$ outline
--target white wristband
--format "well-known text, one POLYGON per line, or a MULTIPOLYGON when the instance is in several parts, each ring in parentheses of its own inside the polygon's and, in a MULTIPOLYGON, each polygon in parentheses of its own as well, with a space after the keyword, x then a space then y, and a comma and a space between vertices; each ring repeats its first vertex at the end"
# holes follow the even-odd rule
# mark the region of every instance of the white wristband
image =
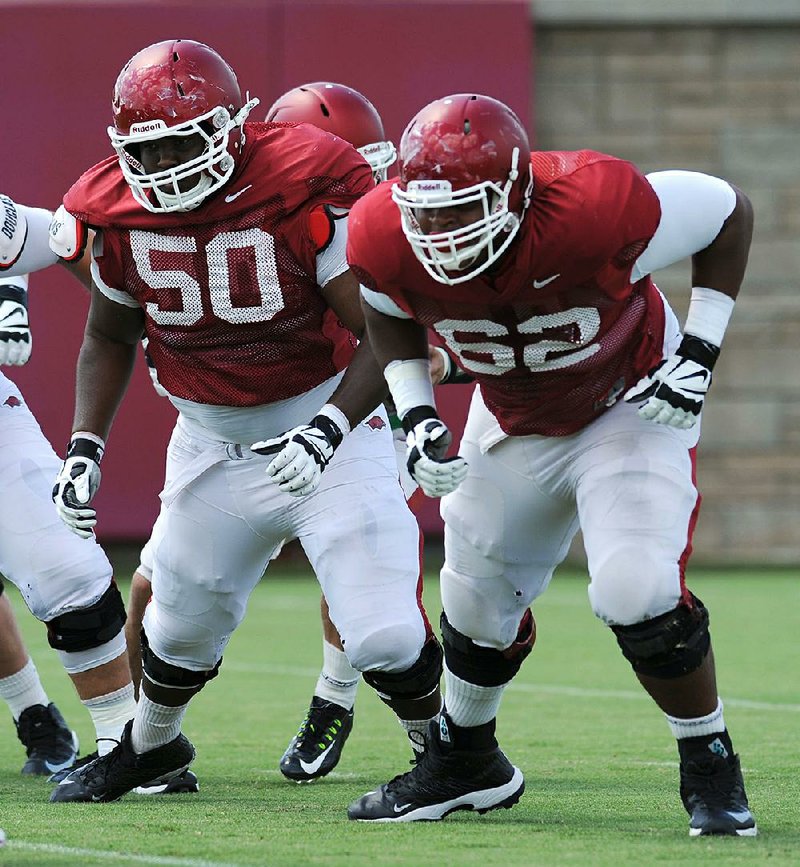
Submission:
POLYGON ((418 406, 428 406, 435 407, 434 395, 430 375, 430 360, 426 358, 415 358, 417 359, 396 360, 389 363, 384 370, 384 375, 390 390, 398 417, 402 420, 409 410, 418 406))
POLYGON ((332 404, 328 403, 321 408, 318 415, 323 415, 330 419, 341 431, 344 437, 351 431, 351 426, 349 421, 343 412, 339 408, 332 404))
POLYGON ((720 348, 735 303, 733 298, 717 290, 704 287, 693 287, 690 303, 684 329, 684 333, 693 335, 720 348))

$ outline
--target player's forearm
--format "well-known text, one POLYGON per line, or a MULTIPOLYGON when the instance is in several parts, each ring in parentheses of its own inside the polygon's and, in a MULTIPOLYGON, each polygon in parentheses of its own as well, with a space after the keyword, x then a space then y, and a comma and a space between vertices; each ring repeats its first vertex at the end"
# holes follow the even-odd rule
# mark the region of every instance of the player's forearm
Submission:
POLYGON ((90 432, 106 440, 114 418, 127 388, 133 369, 136 356, 136 345, 112 341, 87 331, 78 359, 76 387, 76 401, 73 430, 90 432))
POLYGON ((388 388, 372 349, 369 338, 366 334, 359 344, 340 384, 332 396, 329 402, 342 411, 349 421, 351 428, 358 424, 388 396, 388 388))
POLYGON ((744 275, 749 253, 753 230, 753 211, 749 199, 736 188, 736 205, 717 236, 711 244, 692 257, 692 285, 716 290, 735 299, 738 294, 744 275))

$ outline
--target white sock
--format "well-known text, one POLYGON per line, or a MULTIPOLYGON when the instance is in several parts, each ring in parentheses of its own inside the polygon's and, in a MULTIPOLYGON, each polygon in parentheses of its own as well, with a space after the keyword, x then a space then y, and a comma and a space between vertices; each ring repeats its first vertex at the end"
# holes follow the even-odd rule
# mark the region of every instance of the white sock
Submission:
POLYGON ((506 684, 490 687, 479 686, 460 679, 445 666, 444 671, 445 693, 445 704, 448 717, 458 726, 472 727, 484 724, 497 717, 501 700, 506 684))
POLYGON ((158 704, 152 701, 142 692, 140 696, 132 729, 131 737, 133 750, 138 754, 150 751, 166 744, 173 740, 180 734, 182 722, 188 707, 188 703, 177 707, 171 707, 158 704))
POLYGON ((723 705, 719 697, 717 707, 711 714, 699 718, 687 719, 676 718, 665 714, 666 719, 674 737, 680 739, 703 736, 723 732, 726 728, 723 716, 723 705))
POLYGON ((331 701, 349 710, 354 706, 360 676, 360 672, 352 667, 344 652, 323 639, 323 667, 315 688, 315 695, 327 701, 331 701))
POLYGON ((441 706, 439 711, 433 718, 422 720, 409 720, 397 719, 406 732, 412 747, 415 753, 420 753, 425 750, 427 734, 430 722, 434 720, 438 720, 441 712, 441 706))
POLYGON ((5 678, 0 678, 0 696, 7 704, 15 721, 18 721, 20 714, 26 709, 35 705, 49 706, 50 701, 41 683, 34 661, 29 657, 27 663, 17 673, 5 678))
POLYGON ((114 692, 82 701, 89 713, 95 728, 98 752, 101 756, 109 753, 120 740, 122 732, 126 723, 133 718, 136 711, 136 706, 132 682, 114 692))

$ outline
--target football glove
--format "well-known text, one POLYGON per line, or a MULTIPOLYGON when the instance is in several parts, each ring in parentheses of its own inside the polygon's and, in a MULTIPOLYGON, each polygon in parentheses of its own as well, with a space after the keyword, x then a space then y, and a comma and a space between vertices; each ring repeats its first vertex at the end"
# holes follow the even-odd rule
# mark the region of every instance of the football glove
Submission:
POLYGON ((705 396, 711 383, 713 367, 719 355, 719 347, 687 333, 674 354, 663 360, 625 394, 625 400, 632 403, 641 403, 638 412, 641 417, 662 424, 687 430, 695 425, 700 415, 705 396))
POLYGON ((265 470, 268 478, 279 486, 279 490, 299 498, 311 493, 318 487, 322 472, 331 460, 337 447, 341 444, 344 435, 341 429, 329 416, 320 414, 314 417, 309 424, 294 428, 277 437, 254 443, 250 447, 252 451, 264 455, 276 455, 265 470))
POLYGON ((104 450, 104 441, 92 434, 80 432, 73 435, 67 451, 67 456, 57 477, 52 495, 59 517, 78 537, 87 538, 93 535, 93 529, 97 522, 96 511, 88 506, 99 488, 101 478, 100 463, 104 450))
POLYGON ((22 366, 29 360, 32 347, 32 338, 28 320, 27 301, 27 292, 23 287, 13 284, 0 284, 0 364, 22 366))
POLYGON ((455 490, 467 475, 468 464, 461 456, 445 457, 448 448, 452 441, 451 433, 432 407, 415 407, 404 416, 403 427, 406 432, 406 454, 408 471, 428 497, 441 497, 455 490))

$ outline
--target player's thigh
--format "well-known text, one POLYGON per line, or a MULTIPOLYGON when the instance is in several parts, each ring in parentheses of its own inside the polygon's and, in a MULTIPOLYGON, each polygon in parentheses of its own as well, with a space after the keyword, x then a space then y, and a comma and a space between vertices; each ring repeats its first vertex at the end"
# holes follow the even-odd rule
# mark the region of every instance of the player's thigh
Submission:
POLYGON ((468 461, 467 478, 454 492, 443 499, 441 510, 445 525, 445 562, 441 575, 442 603, 448 618, 455 628, 479 643, 499 648, 506 648, 515 639, 520 619, 531 602, 546 589, 555 568, 565 557, 577 527, 574 500, 555 486, 544 485, 535 471, 540 440, 526 437, 503 439, 484 452, 478 444, 483 425, 468 425, 459 452, 468 461))
POLYGON ((245 477, 259 474, 258 484, 267 485, 255 463, 226 461, 214 465, 187 485, 162 513, 159 542, 154 548, 154 565, 152 577, 153 598, 145 613, 145 629, 151 646, 158 655, 173 664, 196 670, 212 668, 220 657, 232 633, 244 617, 249 596, 264 572, 271 555, 284 537, 279 534, 269 535, 254 528, 248 515, 242 511, 236 486, 245 486, 245 477))
POLYGON ((112 569, 104 553, 94 539, 82 539, 70 531, 58 517, 52 499, 52 488, 61 463, 16 389, 4 397, 4 389, 0 383, 0 403, 11 396, 21 401, 3 404, 0 413, 0 550, 0 571, 19 588, 30 610, 41 620, 49 620, 62 613, 91 605, 108 589, 112 569))
POLYGON ((604 422, 605 431, 587 446, 576 463, 576 497, 591 581, 589 594, 594 612, 606 622, 624 625, 652 618, 676 607, 683 590, 683 571, 700 500, 692 477, 696 435, 639 419, 633 408, 624 405, 604 422))
POLYGON ((426 624, 418 595, 419 573, 419 530, 398 482, 393 447, 388 429, 381 431, 383 442, 378 441, 376 432, 358 427, 348 436, 340 461, 325 470, 319 489, 303 504, 304 516, 298 523, 298 536, 320 582, 333 620, 343 639, 350 662, 360 669, 402 670, 415 661, 426 637, 426 624))

